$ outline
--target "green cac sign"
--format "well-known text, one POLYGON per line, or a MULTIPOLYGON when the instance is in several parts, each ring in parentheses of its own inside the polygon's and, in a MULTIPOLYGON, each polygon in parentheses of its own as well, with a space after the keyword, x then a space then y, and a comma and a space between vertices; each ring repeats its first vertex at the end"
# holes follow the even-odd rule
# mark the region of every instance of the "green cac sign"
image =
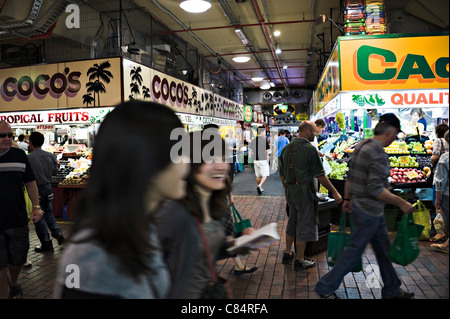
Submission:
POLYGON ((250 122, 252 121, 253 111, 251 106, 246 105, 245 107, 244 105, 244 121, 246 122, 250 122))
POLYGON ((397 63, 397 58, 395 53, 389 50, 366 45, 362 45, 357 52, 357 72, 361 79, 368 81, 388 81, 393 79, 400 80, 408 80, 411 75, 420 75, 425 80, 430 79, 436 79, 436 76, 443 79, 449 79, 449 73, 447 66, 449 63, 449 57, 441 57, 436 60, 433 66, 435 74, 423 55, 407 54, 403 62, 398 68, 392 67, 386 67, 383 72, 377 73, 370 72, 369 66, 370 56, 377 55, 382 57, 385 63, 397 63))

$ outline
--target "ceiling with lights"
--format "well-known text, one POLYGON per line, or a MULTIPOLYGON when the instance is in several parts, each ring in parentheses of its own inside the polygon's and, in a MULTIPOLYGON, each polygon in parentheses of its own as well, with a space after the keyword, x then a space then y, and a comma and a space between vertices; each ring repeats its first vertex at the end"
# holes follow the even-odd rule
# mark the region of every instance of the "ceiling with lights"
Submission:
MULTIPOLYGON (((21 2, 23 13, 20 18, 9 17, 1 10, 14 0, 2 0, 0 4, 0 40, 11 41, 11 36, 26 41, 40 37, 48 31, 70 3, 82 3, 96 12, 113 15, 118 9, 119 4, 126 14, 130 29, 135 29, 145 36, 156 38, 180 37, 197 50, 199 54, 213 62, 221 68, 235 74, 245 90, 260 89, 269 89, 291 91, 300 88, 313 89, 326 63, 337 37, 343 35, 343 1, 339 0, 187 0, 128 0, 116 1, 94 0, 85 1, 53 0, 25 0, 21 2), (50 10, 40 10, 48 16, 42 15, 41 20, 37 20, 33 28, 25 23, 33 17, 27 16, 28 7, 41 4, 48 7, 53 6, 54 15, 47 14, 50 10), (142 13, 149 14, 169 29, 161 34, 145 34, 149 28, 148 22, 141 19, 142 13), (204 8, 189 12, 182 8, 192 2, 202 4, 204 8)), ((390 33, 429 32, 448 30, 448 1, 436 0, 384 0, 390 33)), ((58 22, 53 34, 64 40, 64 36, 76 38, 66 33, 58 22)), ((98 15, 93 15, 92 19, 98 19, 98 15)))

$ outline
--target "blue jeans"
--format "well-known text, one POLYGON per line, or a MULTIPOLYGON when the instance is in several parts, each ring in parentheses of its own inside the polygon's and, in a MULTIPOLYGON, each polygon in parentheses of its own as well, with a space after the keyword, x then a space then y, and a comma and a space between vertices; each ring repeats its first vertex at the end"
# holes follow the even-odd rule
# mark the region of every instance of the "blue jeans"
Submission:
POLYGON ((373 249, 376 257, 380 272, 384 285, 382 289, 382 297, 387 298, 396 296, 400 291, 401 282, 391 262, 387 256, 390 243, 387 231, 384 215, 380 217, 372 217, 359 210, 353 202, 351 216, 354 226, 349 245, 344 251, 332 269, 323 277, 318 282, 315 287, 315 291, 321 295, 328 295, 334 293, 339 287, 345 275, 357 266, 368 243, 371 243, 373 249))
POLYGON ((60 228, 57 224, 53 212, 52 205, 53 197, 53 193, 51 185, 38 186, 40 200, 40 204, 41 208, 44 213, 42 219, 35 224, 35 230, 38 237, 42 245, 42 248, 54 248, 47 229, 47 225, 50 230, 53 237, 55 237, 62 232, 60 228))

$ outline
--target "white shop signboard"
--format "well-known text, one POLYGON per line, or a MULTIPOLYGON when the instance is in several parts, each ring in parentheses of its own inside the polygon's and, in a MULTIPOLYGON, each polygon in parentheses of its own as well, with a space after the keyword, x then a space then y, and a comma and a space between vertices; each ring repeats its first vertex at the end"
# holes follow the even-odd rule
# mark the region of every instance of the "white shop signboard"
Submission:
POLYGON ((407 108, 441 108, 449 106, 449 89, 426 89, 422 90, 391 90, 340 92, 340 110, 371 109, 384 109, 407 108))
POLYGON ((0 113, 0 121, 5 121, 12 126, 29 125, 37 125, 45 130, 45 126, 65 124, 85 124, 100 123, 102 120, 113 108, 85 108, 81 109, 67 109, 63 110, 41 111, 8 112, 0 113))

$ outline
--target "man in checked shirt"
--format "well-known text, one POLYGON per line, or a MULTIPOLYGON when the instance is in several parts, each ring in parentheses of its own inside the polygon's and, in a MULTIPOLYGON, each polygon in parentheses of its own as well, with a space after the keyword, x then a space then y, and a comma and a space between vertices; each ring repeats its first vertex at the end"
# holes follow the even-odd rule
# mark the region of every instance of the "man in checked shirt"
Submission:
POLYGON ((337 261, 330 272, 325 275, 316 285, 315 290, 323 299, 338 299, 335 293, 346 274, 356 267, 359 262, 367 244, 371 243, 376 256, 383 283, 382 294, 382 299, 412 299, 415 295, 400 288, 401 282, 392 264, 387 255, 390 244, 384 214, 384 207, 385 203, 397 206, 405 215, 414 212, 412 204, 393 194, 389 190, 388 178, 390 173, 390 164, 388 156, 383 149, 397 139, 397 134, 401 131, 399 119, 393 113, 388 113, 381 116, 379 121, 374 130, 374 137, 360 142, 356 147, 352 155, 352 159, 345 188, 345 193, 343 209, 351 214, 354 225, 354 230, 349 244, 337 261))

